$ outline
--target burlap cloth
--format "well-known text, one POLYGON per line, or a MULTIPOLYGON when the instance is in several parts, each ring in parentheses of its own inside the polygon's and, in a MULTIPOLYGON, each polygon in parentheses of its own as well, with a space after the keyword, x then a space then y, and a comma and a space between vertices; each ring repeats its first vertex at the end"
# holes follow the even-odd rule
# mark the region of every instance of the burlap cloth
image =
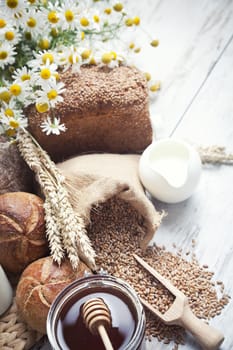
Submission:
MULTIPOLYGON (((142 246, 145 248, 153 236, 161 221, 163 213, 157 212, 150 200, 146 196, 144 190, 140 182, 138 174, 138 167, 139 155, 98 154, 89 154, 76 157, 58 164, 59 169, 67 176, 69 192, 74 205, 79 214, 83 216, 87 225, 89 222, 91 209, 113 197, 117 196, 128 202, 140 213, 143 218, 142 235, 142 246)), ((17 312, 15 301, 12 306, 4 315, 0 317, 0 350, 25 350, 30 349, 42 335, 34 331, 23 322, 17 312)))
POLYGON ((135 154, 129 154, 125 155, 104 153, 102 154, 90 154, 78 156, 57 165, 58 167, 66 177, 70 186, 70 197, 75 210, 86 220, 87 225, 90 219, 90 212, 92 208, 102 203, 115 196, 125 200, 133 206, 143 218, 143 230, 141 246, 145 249, 160 224, 164 214, 157 211, 150 200, 148 199, 140 182, 138 174, 138 164, 140 156, 135 154))

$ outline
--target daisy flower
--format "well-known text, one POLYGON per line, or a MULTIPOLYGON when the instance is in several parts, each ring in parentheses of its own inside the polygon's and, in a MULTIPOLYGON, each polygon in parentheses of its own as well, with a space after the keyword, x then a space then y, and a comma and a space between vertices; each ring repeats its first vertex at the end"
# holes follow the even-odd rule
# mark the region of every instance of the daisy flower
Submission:
POLYGON ((110 68, 114 68, 119 66, 119 63, 123 61, 123 57, 116 52, 113 48, 114 47, 118 47, 117 43, 116 45, 111 42, 111 46, 109 43, 100 43, 96 45, 96 53, 95 57, 98 63, 102 66, 107 66, 110 68))
POLYGON ((46 34, 48 33, 43 33, 43 34, 42 38, 41 36, 38 42, 38 45, 40 49, 44 50, 48 50, 50 47, 52 39, 51 37, 46 34))
POLYGON ((79 11, 78 7, 73 1, 67 0, 63 2, 59 12, 61 21, 61 26, 62 30, 71 29, 71 30, 78 29, 79 27, 79 19, 78 15, 79 11))
POLYGON ((1 121, 4 127, 5 131, 9 136, 13 136, 15 131, 20 128, 26 128, 28 125, 27 119, 24 117, 18 116, 10 117, 2 116, 1 121))
POLYGON ((3 12, 11 18, 15 20, 22 20, 22 16, 23 18, 26 10, 27 2, 26 0, 5 0, 5 2, 3 6, 3 12))
POLYGON ((32 90, 30 86, 28 85, 27 81, 19 81, 15 82, 15 80, 9 87, 9 91, 12 96, 12 98, 23 103, 25 107, 31 103, 32 94, 32 90))
POLYGON ((49 25, 49 27, 54 28, 58 28, 60 25, 60 15, 58 9, 60 8, 59 3, 59 2, 54 3, 49 2, 47 8, 42 8, 40 12, 42 22, 46 25, 49 25))
POLYGON ((64 49, 64 50, 61 54, 59 61, 62 66, 63 64, 64 70, 64 71, 68 70, 71 66, 73 72, 76 72, 80 70, 81 62, 82 64, 82 59, 79 53, 77 48, 72 45, 72 46, 69 47, 64 49))
POLYGON ((50 107, 54 108, 56 104, 56 103, 64 101, 62 96, 60 96, 65 90, 64 85, 65 87, 64 83, 60 82, 59 83, 53 82, 50 86, 46 86, 43 90, 38 90, 37 92, 37 96, 39 97, 36 102, 40 104, 42 104, 47 103, 50 107))
POLYGON ((26 84, 30 84, 32 76, 33 73, 32 73, 30 69, 28 69, 25 65, 23 68, 19 68, 15 70, 12 76, 13 80, 14 78, 15 83, 22 82, 24 82, 26 84))
POLYGON ((59 135, 61 131, 64 132, 66 131, 66 128, 64 124, 60 124, 60 118, 53 117, 53 122, 49 116, 47 119, 47 120, 42 123, 41 126, 42 131, 46 133, 46 135, 54 134, 55 135, 59 135))
POLYGON ((9 103, 10 99, 11 99, 11 95, 8 88, 6 87, 0 87, 0 104, 1 106, 1 102, 9 103))
POLYGON ((36 10, 32 8, 26 14, 24 20, 24 31, 31 34, 33 36, 31 37, 36 37, 38 35, 44 30, 45 30, 43 20, 40 16, 40 12, 36 12, 36 10))
POLYGON ((160 91, 161 87, 161 83, 158 81, 157 81, 150 79, 148 80, 147 78, 149 93, 150 98, 152 99, 156 97, 158 92, 160 91))
POLYGON ((2 17, 3 11, 0 16, 0 34, 5 32, 9 27, 12 27, 12 21, 9 17, 8 19, 7 17, 4 13, 4 17, 3 15, 2 17))
POLYGON ((15 100, 12 100, 8 103, 3 103, 1 110, 1 115, 6 117, 8 118, 18 116, 18 117, 22 117, 23 115, 23 111, 20 109, 18 107, 15 100))
POLYGON ((27 63, 32 68, 36 69, 39 67, 37 66, 45 65, 47 62, 51 64, 54 63, 58 63, 58 56, 55 51, 47 50, 43 50, 45 51, 39 51, 38 53, 34 53, 35 58, 27 63))
POLYGON ((15 45, 20 42, 21 36, 21 35, 18 30, 13 27, 7 27, 4 33, 2 33, 1 37, 6 41, 13 45, 15 45))
POLYGON ((57 65, 53 63, 51 64, 47 59, 46 64, 42 65, 39 67, 39 71, 37 71, 33 74, 33 78, 34 82, 35 83, 43 87, 48 86, 46 85, 51 85, 56 79, 55 77, 57 73, 57 65))
POLYGON ((18 107, 16 102, 12 100, 11 100, 9 104, 4 103, 3 107, 1 109, 0 116, 1 123, 4 130, 9 136, 13 136, 16 130, 20 127, 27 127, 27 120, 23 115, 23 111, 19 108, 18 107))
POLYGON ((0 68, 4 68, 6 66, 15 62, 15 57, 14 57, 16 54, 15 49, 12 45, 7 42, 0 42, 0 68))

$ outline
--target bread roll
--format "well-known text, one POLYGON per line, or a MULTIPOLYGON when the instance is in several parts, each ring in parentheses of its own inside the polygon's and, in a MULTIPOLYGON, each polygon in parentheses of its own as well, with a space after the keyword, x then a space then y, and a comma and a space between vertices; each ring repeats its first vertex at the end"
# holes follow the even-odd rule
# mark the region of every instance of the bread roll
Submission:
POLYGON ((77 270, 73 270, 69 261, 67 260, 63 261, 60 267, 55 263, 53 262, 52 257, 44 257, 30 264, 24 271, 17 286, 16 295, 16 301, 20 314, 30 327, 42 333, 46 333, 46 320, 49 309, 54 299, 62 289, 75 280, 84 276, 85 271, 90 271, 86 265, 80 262, 77 270))
POLYGON ((13 192, 0 195, 0 263, 6 271, 14 274, 19 273, 31 262, 47 254, 48 250, 47 242, 45 232, 45 225, 43 203, 42 199, 33 194, 21 192, 13 192))
POLYGON ((59 161, 72 155, 75 155, 83 152, 98 151, 114 153, 122 153, 140 151, 152 142, 152 130, 149 117, 149 106, 147 82, 142 73, 135 68, 123 66, 112 69, 106 67, 90 66, 83 66, 78 74, 70 71, 61 74, 61 80, 65 83, 66 91, 64 94, 64 101, 58 104, 54 110, 54 115, 61 119, 61 123, 65 123, 67 130, 59 135, 47 135, 42 132, 40 125, 51 114, 50 112, 41 114, 36 112, 35 107, 31 107, 27 112, 29 120, 29 128, 31 132, 40 144, 50 155, 55 161, 59 161))

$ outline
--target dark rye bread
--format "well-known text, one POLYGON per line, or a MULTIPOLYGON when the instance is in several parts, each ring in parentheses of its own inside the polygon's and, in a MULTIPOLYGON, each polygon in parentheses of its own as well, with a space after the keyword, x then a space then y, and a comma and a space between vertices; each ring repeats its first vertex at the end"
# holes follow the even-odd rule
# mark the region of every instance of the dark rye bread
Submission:
POLYGON ((29 108, 28 112, 29 124, 30 130, 41 145, 50 155, 56 161, 61 160, 70 156, 86 152, 99 152, 122 153, 142 151, 152 140, 152 130, 149 115, 149 101, 147 83, 142 73, 135 68, 123 66, 112 69, 106 67, 90 66, 83 66, 79 72, 74 74, 70 71, 61 74, 61 80, 65 83, 66 91, 64 94, 64 101, 56 106, 54 113, 55 116, 60 118, 62 123, 66 123, 67 131, 62 133, 58 136, 54 135, 47 136, 41 131, 40 124, 52 113, 46 113, 40 114, 36 111, 34 106, 29 108))
POLYGON ((1 135, 0 138, 0 194, 11 192, 20 192, 18 191, 27 192, 33 192, 33 173, 26 164, 18 151, 16 143, 11 143, 6 136, 1 135))

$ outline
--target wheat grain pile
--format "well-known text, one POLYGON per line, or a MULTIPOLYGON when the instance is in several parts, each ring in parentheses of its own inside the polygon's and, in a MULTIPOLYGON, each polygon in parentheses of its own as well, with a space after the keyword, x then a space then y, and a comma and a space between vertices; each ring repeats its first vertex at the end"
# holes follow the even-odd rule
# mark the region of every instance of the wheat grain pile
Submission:
MULTIPOLYGON (((105 203, 93 209, 91 213, 91 222, 88 229, 89 236, 96 250, 98 266, 103 268, 113 275, 121 278, 127 281, 136 291, 139 295, 148 301, 161 312, 165 312, 169 307, 173 301, 173 296, 159 283, 144 270, 134 259, 132 254, 135 253, 142 257, 161 274, 167 278, 187 296, 192 310, 196 316, 208 322, 212 318, 220 314, 224 307, 229 301, 229 297, 224 291, 224 284, 220 281, 213 282, 213 273, 208 270, 208 266, 200 266, 194 254, 189 252, 183 253, 179 250, 176 254, 172 254, 163 247, 154 246, 150 247, 143 253, 140 247, 140 241, 142 237, 142 219, 134 209, 129 204, 118 198, 112 198, 105 203)), ((185 344, 185 332, 181 327, 164 325, 161 321, 149 312, 146 312, 147 320, 146 334, 149 340, 155 337, 166 344, 174 343, 174 349, 177 349, 179 344, 185 344)), ((194 240, 191 248, 194 249, 194 240)))

